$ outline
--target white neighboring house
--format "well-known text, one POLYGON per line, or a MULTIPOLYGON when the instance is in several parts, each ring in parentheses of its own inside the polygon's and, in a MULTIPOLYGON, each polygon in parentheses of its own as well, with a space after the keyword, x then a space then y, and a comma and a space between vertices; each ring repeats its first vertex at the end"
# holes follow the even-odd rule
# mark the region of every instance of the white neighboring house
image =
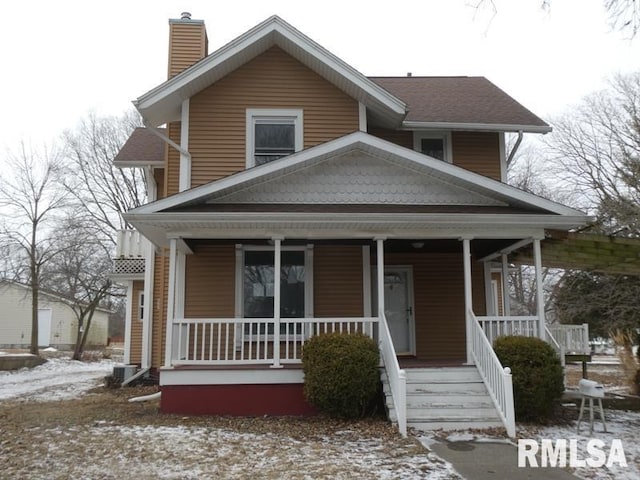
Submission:
MULTIPOLYGON (((26 348, 30 347, 31 331, 31 302, 30 287, 18 283, 6 281, 0 281, 0 348, 26 348)), ((70 301, 60 296, 47 292, 40 292, 39 299, 39 315, 38 342, 40 347, 50 346, 61 349, 72 348, 75 343, 77 324, 77 319, 70 305, 70 301)), ((110 311, 98 308, 94 313, 86 346, 102 347, 107 345, 108 337, 108 319, 110 311)))

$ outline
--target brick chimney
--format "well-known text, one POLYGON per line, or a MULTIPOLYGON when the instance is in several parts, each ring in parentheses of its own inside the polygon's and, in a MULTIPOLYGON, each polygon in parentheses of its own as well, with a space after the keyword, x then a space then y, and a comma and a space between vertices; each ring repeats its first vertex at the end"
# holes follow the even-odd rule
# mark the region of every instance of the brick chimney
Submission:
POLYGON ((180 19, 170 19, 169 24, 170 28, 169 43, 168 74, 168 78, 171 78, 204 57, 208 55, 208 40, 205 25, 203 20, 192 20, 190 12, 183 12, 180 19))

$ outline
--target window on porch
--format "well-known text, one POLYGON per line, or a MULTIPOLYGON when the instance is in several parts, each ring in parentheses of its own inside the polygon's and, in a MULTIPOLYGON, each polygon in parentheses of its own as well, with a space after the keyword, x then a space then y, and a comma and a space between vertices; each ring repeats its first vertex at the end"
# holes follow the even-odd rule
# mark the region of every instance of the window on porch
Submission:
MULTIPOLYGON (((248 318, 274 318, 274 250, 245 250, 243 261, 243 317, 248 318)), ((280 311, 280 318, 305 318, 305 252, 301 250, 295 251, 283 251, 281 258, 281 277, 280 286, 281 290, 280 311)), ((273 324, 268 324, 268 331, 257 332, 258 324, 252 324, 253 334, 273 334, 273 324)), ((281 333, 285 333, 288 327, 288 323, 284 322, 280 326, 281 333)), ((245 324, 245 333, 249 333, 249 324, 245 324)), ((301 328, 301 323, 295 323, 297 331, 301 328)), ((266 324, 261 324, 263 331, 266 324)))

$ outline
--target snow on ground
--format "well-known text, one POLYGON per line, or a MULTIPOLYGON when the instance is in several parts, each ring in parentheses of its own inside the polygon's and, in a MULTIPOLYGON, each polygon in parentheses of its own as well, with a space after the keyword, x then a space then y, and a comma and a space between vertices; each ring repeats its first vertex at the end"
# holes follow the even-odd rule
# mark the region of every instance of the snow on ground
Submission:
MULTIPOLYGON (((589 420, 583 421, 579 435, 576 429, 576 423, 560 426, 539 427, 527 425, 517 425, 518 437, 522 439, 532 439, 538 441, 539 446, 542 439, 548 439, 554 442, 563 438, 567 443, 567 464, 569 460, 569 446, 570 440, 575 439, 579 442, 575 457, 579 460, 585 460, 592 457, 587 450, 587 443, 592 439, 598 439, 605 443, 601 449, 608 458, 613 439, 620 439, 623 448, 627 466, 622 466, 616 461, 609 467, 582 467, 574 469, 573 474, 579 478, 587 480, 595 479, 602 480, 640 480, 640 444, 637 439, 640 428, 640 412, 634 412, 605 409, 605 419, 607 427, 607 432, 603 432, 603 427, 598 413, 594 422, 594 433, 589 435, 589 420)), ((419 436, 419 440, 427 447, 438 439, 445 439, 451 442, 504 442, 518 445, 515 441, 500 437, 484 436, 476 431, 455 431, 446 433, 437 433, 437 438, 427 433, 423 436, 419 436)), ((534 474, 533 470, 529 471, 534 474)))
POLYGON ((115 363, 110 360, 104 360, 97 362, 83 362, 62 358, 53 358, 41 365, 30 369, 26 368, 14 371, 0 371, 0 400, 48 401, 57 400, 65 400, 75 398, 98 384, 98 380, 112 373, 115 363))
MULTIPOLYGON (((156 414, 139 424, 122 421, 105 420, 111 413, 96 406, 95 420, 85 423, 63 422, 46 425, 23 425, 18 414, 17 427, 0 435, 0 450, 4 466, 0 478, 58 479, 77 478, 110 479, 128 478, 147 479, 224 479, 267 478, 311 480, 317 478, 352 479, 428 479, 441 480, 460 479, 451 466, 415 441, 388 434, 379 436, 356 425, 331 433, 316 433, 310 428, 309 433, 301 436, 283 430, 258 432, 244 430, 240 422, 237 428, 224 427, 206 420, 186 419, 184 426, 156 414)), ((55 357, 39 367, 10 372, 0 372, 0 403, 18 401, 26 405, 35 402, 55 402, 79 397, 112 371, 114 362, 105 360, 89 364, 55 357)), ((147 405, 138 404, 141 416, 147 405)))
MULTIPOLYGON (((428 479, 439 480, 460 478, 449 465, 420 447, 403 445, 390 447, 385 438, 359 438, 359 432, 338 433, 333 436, 300 440, 280 434, 266 434, 245 433, 217 428, 177 426, 133 426, 111 425, 106 423, 85 428, 76 427, 66 431, 35 428, 28 431, 29 437, 38 442, 53 438, 64 438, 64 442, 49 443, 46 455, 34 456, 32 472, 52 470, 71 478, 219 479, 271 478, 288 479, 309 479, 324 478, 347 479, 353 478, 372 479, 428 479), (102 448, 92 448, 91 462, 83 462, 84 448, 69 448, 68 441, 80 447, 87 438, 92 438, 92 443, 107 446, 102 448), (117 445, 125 445, 124 454, 117 445)), ((46 478, 35 475, 33 479, 46 478)))
POLYGON ((576 469, 575 474, 580 477, 586 479, 619 480, 636 480, 640 478, 640 444, 638 440, 638 432, 640 432, 640 412, 629 412, 605 409, 605 419, 608 432, 604 433, 599 414, 596 414, 593 434, 589 434, 589 420, 581 423, 580 435, 577 433, 575 424, 564 426, 553 426, 542 428, 531 438, 540 439, 578 439, 578 459, 584 459, 589 458, 586 448, 587 442, 591 439, 598 439, 604 442, 604 452, 608 457, 613 438, 621 440, 628 467, 619 466, 617 462, 610 467, 584 467, 576 469))

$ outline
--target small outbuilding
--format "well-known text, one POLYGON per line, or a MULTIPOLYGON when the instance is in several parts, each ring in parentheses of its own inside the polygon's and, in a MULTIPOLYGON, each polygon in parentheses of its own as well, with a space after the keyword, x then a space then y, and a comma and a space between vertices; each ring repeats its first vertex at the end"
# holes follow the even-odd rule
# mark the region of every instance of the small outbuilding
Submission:
MULTIPOLYGON (((28 348, 30 345, 32 321, 31 314, 31 287, 19 283, 10 281, 0 281, 0 348, 28 348)), ((70 349, 75 343, 77 324, 77 319, 71 306, 71 301, 54 293, 41 291, 39 295, 38 326, 38 347, 54 347, 60 349, 70 349)), ((94 313, 86 346, 103 347, 107 345, 108 337, 108 320, 110 311, 99 308, 94 313)))

